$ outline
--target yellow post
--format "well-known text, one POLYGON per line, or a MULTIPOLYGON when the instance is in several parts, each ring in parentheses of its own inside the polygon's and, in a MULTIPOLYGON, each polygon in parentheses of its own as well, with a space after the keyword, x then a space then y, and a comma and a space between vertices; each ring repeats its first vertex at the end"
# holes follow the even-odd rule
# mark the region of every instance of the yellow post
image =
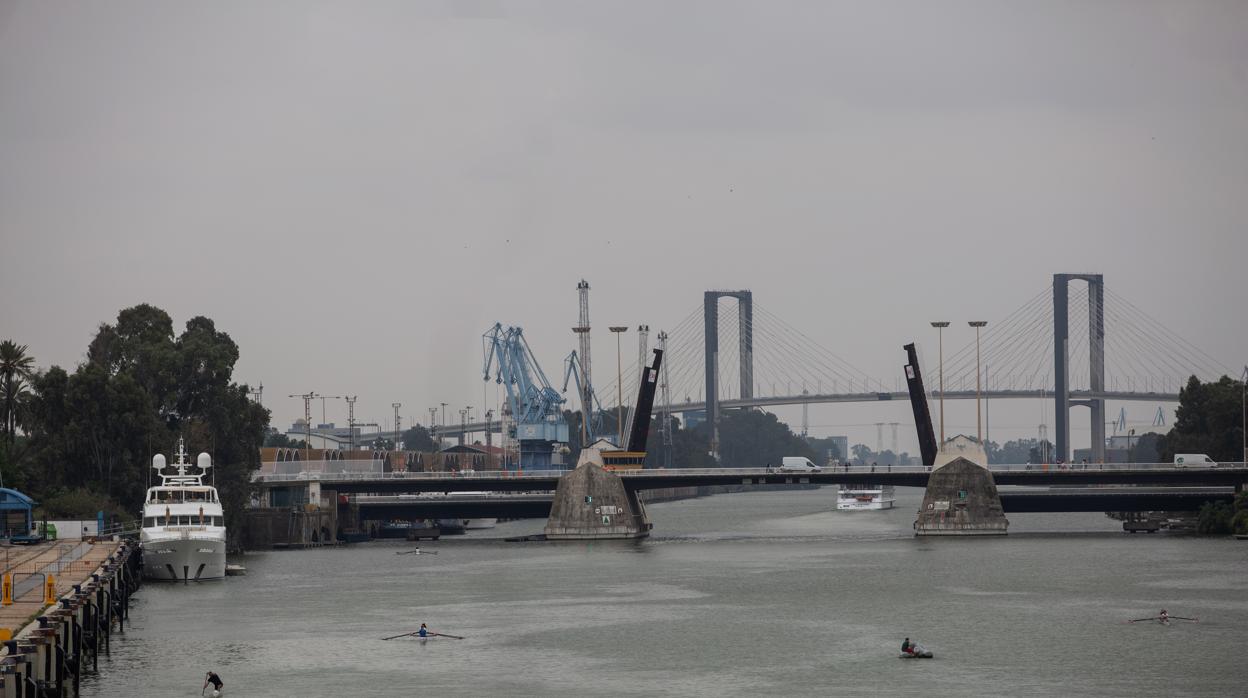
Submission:
POLYGON ((57 600, 57 594, 54 574, 46 574, 45 587, 45 594, 44 601, 45 605, 55 604, 57 600))
POLYGON ((12 594, 12 575, 6 572, 3 576, 2 585, 0 585, 0 604, 7 606, 12 605, 13 601, 12 594))

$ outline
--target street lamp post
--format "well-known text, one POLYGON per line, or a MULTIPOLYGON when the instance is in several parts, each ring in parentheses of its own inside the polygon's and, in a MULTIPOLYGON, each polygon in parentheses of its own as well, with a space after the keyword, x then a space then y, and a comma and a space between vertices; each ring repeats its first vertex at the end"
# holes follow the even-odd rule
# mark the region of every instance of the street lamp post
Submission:
POLYGON ((977 438, 983 446, 980 396, 981 392, 980 377, 980 330, 988 323, 985 321, 971 321, 967 323, 976 329, 976 357, 977 361, 976 366, 976 396, 977 418, 977 438))
POLYGON ((628 326, 610 326, 609 329, 617 338, 617 403, 618 407, 617 414, 617 446, 623 449, 623 427, 622 386, 622 368, 620 342, 622 333, 627 332, 628 326))
POLYGON ((938 358, 939 386, 940 396, 939 400, 940 422, 940 434, 941 444, 945 442, 944 414, 944 408, 943 401, 945 394, 945 390, 943 378, 943 328, 948 327, 950 323, 946 321, 939 321, 935 322, 930 322, 932 326, 938 329, 938 358))
MULTIPOLYGON (((472 406, 466 406, 466 425, 471 423, 471 412, 473 408, 472 406)), ((467 433, 465 433, 465 443, 471 443, 471 439, 467 437, 467 433)), ((467 427, 465 425, 465 430, 467 427)))
POLYGON ((1126 460, 1129 464, 1134 462, 1131 449, 1131 440, 1135 433, 1135 428, 1128 429, 1127 438, 1127 447, 1126 460))

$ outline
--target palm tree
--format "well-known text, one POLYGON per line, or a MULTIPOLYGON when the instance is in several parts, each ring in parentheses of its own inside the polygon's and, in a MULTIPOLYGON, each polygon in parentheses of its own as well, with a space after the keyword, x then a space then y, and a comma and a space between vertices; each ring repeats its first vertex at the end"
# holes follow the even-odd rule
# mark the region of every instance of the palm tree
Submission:
POLYGON ((11 340, 4 340, 0 345, 0 415, 3 425, 3 432, 10 448, 14 442, 20 404, 27 393, 26 382, 32 375, 34 370, 34 358, 26 354, 28 345, 18 345, 11 340))

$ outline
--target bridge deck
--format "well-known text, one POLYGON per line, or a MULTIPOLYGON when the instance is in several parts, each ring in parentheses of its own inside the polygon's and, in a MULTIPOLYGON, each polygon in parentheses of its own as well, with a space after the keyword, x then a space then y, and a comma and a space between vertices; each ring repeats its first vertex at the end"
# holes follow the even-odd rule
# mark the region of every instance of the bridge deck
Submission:
MULTIPOLYGON (((504 471, 480 471, 470 473, 390 472, 306 472, 287 474, 257 474, 253 480, 262 487, 299 487, 314 482, 340 493, 405 493, 483 491, 508 492, 555 490, 564 471, 543 471, 520 473, 504 471)), ((1077 465, 1070 469, 1058 469, 1051 466, 994 465, 990 468, 998 485, 1062 486, 1113 485, 1150 485, 1204 487, 1241 487, 1248 479, 1248 469, 1242 462, 1211 468, 1176 467, 1171 464, 1115 464, 1077 465)), ((762 468, 656 469, 618 472, 629 488, 640 490, 713 485, 847 484, 867 483, 919 487, 926 487, 929 470, 921 466, 878 467, 873 470, 860 467, 824 469, 820 472, 804 473, 784 472, 762 468)))

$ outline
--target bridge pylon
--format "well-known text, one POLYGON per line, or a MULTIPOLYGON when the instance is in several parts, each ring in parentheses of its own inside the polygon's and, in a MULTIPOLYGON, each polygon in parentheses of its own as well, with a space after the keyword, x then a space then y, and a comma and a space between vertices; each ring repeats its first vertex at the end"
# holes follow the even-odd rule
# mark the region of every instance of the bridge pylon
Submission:
POLYGON ((1070 409, 1073 405, 1090 407, 1091 445, 1093 462, 1103 462, 1105 455, 1105 400, 1099 397, 1091 397, 1086 400, 1071 400, 1069 380, 1069 283, 1073 280, 1082 280, 1088 283, 1089 351, 1089 389, 1094 394, 1104 392, 1105 361, 1104 340, 1104 291, 1103 274, 1054 274, 1053 281, 1054 355, 1056 456, 1064 461, 1070 461, 1070 409))
POLYGON ((721 297, 731 297, 737 299, 738 313, 739 368, 740 399, 753 398, 753 313, 752 292, 748 290, 732 291, 705 291, 704 296, 705 374, 706 418, 710 428, 710 453, 717 461, 719 457, 718 424, 719 410, 718 381, 718 354, 719 350, 718 331, 718 302, 721 297))

